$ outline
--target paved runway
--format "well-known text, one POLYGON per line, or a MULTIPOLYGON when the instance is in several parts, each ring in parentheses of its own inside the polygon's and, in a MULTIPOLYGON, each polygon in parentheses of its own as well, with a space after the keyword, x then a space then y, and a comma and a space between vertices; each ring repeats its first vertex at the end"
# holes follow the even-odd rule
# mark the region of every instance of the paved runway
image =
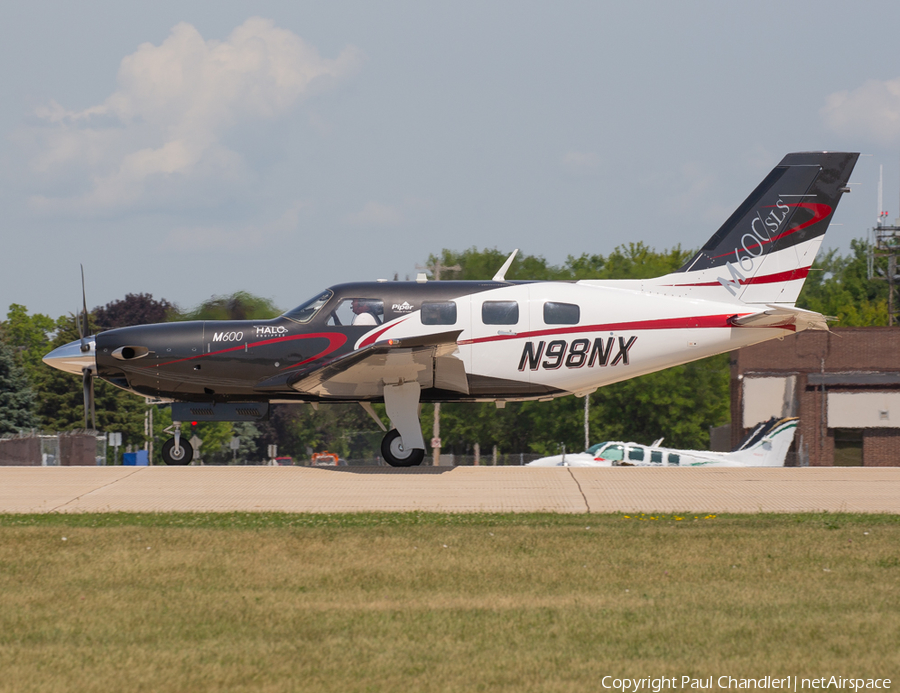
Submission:
POLYGON ((826 511, 900 513, 900 468, 833 468, 739 469, 466 467, 395 469, 380 467, 315 468, 294 467, 10 467, 0 468, 0 513, 94 512, 249 511, 325 512, 394 511, 477 512, 702 512, 729 513, 826 511))

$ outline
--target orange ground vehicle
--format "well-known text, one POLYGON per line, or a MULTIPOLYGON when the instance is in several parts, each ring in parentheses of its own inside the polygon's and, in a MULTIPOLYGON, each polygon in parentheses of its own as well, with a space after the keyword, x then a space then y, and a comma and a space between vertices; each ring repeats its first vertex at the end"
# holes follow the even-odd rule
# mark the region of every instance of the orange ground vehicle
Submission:
POLYGON ((311 457, 314 466, 339 466, 339 455, 325 451, 318 453, 313 453, 312 458, 311 457))

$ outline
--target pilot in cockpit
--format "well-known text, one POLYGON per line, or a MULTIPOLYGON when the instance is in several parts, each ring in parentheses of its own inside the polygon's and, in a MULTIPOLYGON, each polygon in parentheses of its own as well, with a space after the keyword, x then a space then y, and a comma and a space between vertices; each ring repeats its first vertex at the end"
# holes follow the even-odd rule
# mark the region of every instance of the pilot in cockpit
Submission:
POLYGON ((356 297, 349 297, 340 301, 339 305, 330 313, 326 324, 337 326, 353 326, 364 327, 380 325, 383 321, 384 309, 384 302, 379 299, 356 297))
POLYGON ((378 325, 379 322, 375 314, 375 308, 369 300, 356 298, 352 300, 352 311, 354 314, 351 325, 356 326, 378 325))

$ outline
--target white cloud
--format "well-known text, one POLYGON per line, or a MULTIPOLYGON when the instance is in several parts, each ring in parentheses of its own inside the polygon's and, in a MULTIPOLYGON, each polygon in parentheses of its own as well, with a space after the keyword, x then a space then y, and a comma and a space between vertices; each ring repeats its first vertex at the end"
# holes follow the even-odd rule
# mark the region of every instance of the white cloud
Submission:
POLYGON ((42 194, 32 197, 33 207, 55 211, 103 212, 172 203, 188 204, 197 186, 208 191, 220 185, 227 197, 253 177, 239 153, 225 146, 221 140, 233 127, 260 124, 288 115, 303 97, 325 88, 354 71, 362 61, 360 52, 350 46, 333 59, 321 58, 317 50, 289 31, 277 28, 270 19, 249 18, 224 41, 205 40, 191 24, 179 23, 158 47, 147 42, 122 60, 118 73, 118 89, 103 102, 82 111, 69 111, 54 101, 36 111, 40 124, 21 137, 30 154, 31 169, 41 180, 42 194))
POLYGON ((860 87, 851 91, 842 91, 831 94, 821 112, 827 128, 836 133, 856 137, 886 145, 895 144, 900 140, 900 78, 890 80, 868 80, 860 87))
POLYGON ((403 222, 404 216, 402 212, 397 208, 374 201, 370 201, 358 212, 349 214, 345 217, 345 221, 356 226, 395 226, 403 222))

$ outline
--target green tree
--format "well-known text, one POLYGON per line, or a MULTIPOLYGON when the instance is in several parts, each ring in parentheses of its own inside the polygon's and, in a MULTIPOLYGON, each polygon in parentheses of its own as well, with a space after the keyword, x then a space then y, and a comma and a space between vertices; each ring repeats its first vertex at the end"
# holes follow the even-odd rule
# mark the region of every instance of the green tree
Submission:
POLYGON ((608 256, 584 254, 578 257, 569 256, 562 269, 568 276, 564 278, 579 280, 584 279, 641 279, 661 276, 676 271, 693 255, 694 251, 684 250, 678 245, 671 249, 660 252, 654 251, 642 242, 638 242, 616 247, 608 256))
POLYGON ((4 337, 8 344, 16 351, 30 383, 34 384, 39 373, 43 372, 46 368, 42 361, 43 356, 50 350, 50 339, 59 327, 59 321, 55 321, 46 315, 40 314, 29 315, 26 307, 18 304, 10 304, 6 320, 3 324, 4 337))
MULTIPOLYGON (((797 306, 837 318, 835 326, 867 326, 888 324, 888 285, 886 281, 868 278, 868 245, 864 239, 853 239, 850 252, 846 257, 835 250, 830 250, 815 262, 798 299, 797 306)), ((874 266, 883 272, 888 268, 883 258, 874 266)))
MULTIPOLYGON (((636 279, 660 276, 678 270, 695 252, 684 250, 679 246, 658 253, 641 242, 617 246, 607 257, 597 254, 583 254, 577 257, 571 256, 560 266, 549 265, 543 257, 518 253, 505 276, 510 280, 570 280, 593 279, 636 279)), ((495 249, 479 250, 473 247, 461 252, 444 249, 439 255, 430 254, 427 265, 432 268, 438 262, 444 267, 461 266, 457 271, 442 270, 441 279, 484 280, 492 278, 511 253, 495 249)))
POLYGON ((196 426, 190 425, 182 425, 182 436, 189 440, 193 435, 197 435, 202 441, 201 450, 195 450, 195 458, 199 455, 205 463, 216 464, 224 464, 231 460, 232 455, 230 447, 230 442, 234 435, 233 423, 225 421, 216 421, 212 422, 199 422, 196 426))
POLYGON ((17 361, 11 347, 0 339, 0 435, 15 433, 32 428, 36 428, 39 422, 34 413, 34 396, 23 368, 17 361))
MULTIPOLYGON (((445 249, 438 255, 430 255, 427 264, 431 268, 438 262, 444 267, 460 266, 461 270, 441 270, 441 280, 457 279, 462 280, 483 280, 492 278, 507 259, 510 253, 494 249, 479 250, 473 247, 461 252, 445 249)), ((558 270, 548 265, 545 258, 518 253, 505 277, 510 280, 523 279, 544 279, 559 278, 553 276, 558 270)))
MULTIPOLYGON (((344 459, 373 458, 380 455, 380 444, 383 433, 365 411, 357 403, 321 403, 316 411, 309 404, 286 405, 273 405, 270 420, 259 424, 260 436, 257 441, 263 457, 267 445, 273 443, 279 445, 279 455, 290 455, 297 461, 309 461, 310 452, 332 451, 344 459)), ((386 423, 383 405, 375 404, 374 408, 386 423)))
POLYGON ((243 291, 239 291, 227 296, 213 296, 191 311, 179 314, 173 314, 173 319, 182 320, 236 320, 267 319, 275 317, 283 312, 269 299, 262 298, 243 291))
POLYGON ((95 321, 101 330, 105 330, 130 326, 165 322, 177 313, 175 306, 164 299, 156 301, 151 294, 129 294, 123 299, 110 302, 101 307, 95 307, 92 312, 95 321))
POLYGON ((259 441, 261 434, 258 426, 251 422, 239 422, 233 424, 233 435, 239 438, 239 446, 236 455, 238 462, 256 462, 265 459, 265 451, 260 451, 259 441))

